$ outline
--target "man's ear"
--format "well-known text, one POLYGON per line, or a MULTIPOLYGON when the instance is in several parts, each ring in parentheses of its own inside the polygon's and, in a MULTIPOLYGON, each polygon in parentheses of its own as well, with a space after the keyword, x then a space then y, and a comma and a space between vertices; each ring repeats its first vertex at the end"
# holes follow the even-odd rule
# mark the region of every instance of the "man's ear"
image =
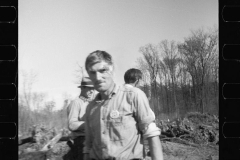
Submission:
POLYGON ((136 87, 139 81, 140 80, 136 80, 134 83, 134 87, 136 87))

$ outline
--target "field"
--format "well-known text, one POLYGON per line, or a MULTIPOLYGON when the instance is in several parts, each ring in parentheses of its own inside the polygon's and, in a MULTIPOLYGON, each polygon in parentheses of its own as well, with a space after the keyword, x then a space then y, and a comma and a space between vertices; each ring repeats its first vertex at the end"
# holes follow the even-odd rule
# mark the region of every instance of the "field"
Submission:
MULTIPOLYGON (((218 125, 218 117, 214 115, 203 114, 197 113, 190 113, 183 119, 178 119, 173 121, 165 120, 161 120, 157 121, 157 124, 162 131, 162 135, 160 137, 162 145, 164 155, 164 159, 169 160, 215 160, 219 159, 219 151, 218 140, 219 136, 218 125)), ((67 143, 69 131, 65 129, 61 130, 60 132, 53 129, 50 129, 43 126, 34 126, 30 136, 22 138, 20 138, 19 145, 19 160, 28 160, 32 159, 37 160, 66 160, 70 157, 69 152, 70 148, 67 143)), ((145 160, 152 160, 149 156, 151 154, 146 143, 146 152, 148 155, 145 160)))

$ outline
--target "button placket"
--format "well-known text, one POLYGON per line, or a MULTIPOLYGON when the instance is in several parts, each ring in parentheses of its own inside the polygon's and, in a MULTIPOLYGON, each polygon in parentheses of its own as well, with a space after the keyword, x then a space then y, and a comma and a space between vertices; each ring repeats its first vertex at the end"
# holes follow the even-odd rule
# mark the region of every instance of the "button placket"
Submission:
POLYGON ((101 115, 100 119, 101 123, 100 121, 101 127, 101 133, 100 131, 101 135, 101 139, 103 140, 103 144, 101 144, 105 146, 104 143, 104 142, 107 138, 106 125, 106 114, 107 110, 106 103, 104 103, 101 107, 101 115))

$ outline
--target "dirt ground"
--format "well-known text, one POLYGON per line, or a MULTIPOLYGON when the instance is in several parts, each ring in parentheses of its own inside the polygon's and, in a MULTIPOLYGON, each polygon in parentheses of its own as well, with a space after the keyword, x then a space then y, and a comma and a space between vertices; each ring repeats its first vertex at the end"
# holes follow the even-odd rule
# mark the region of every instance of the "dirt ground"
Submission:
MULTIPOLYGON (((163 151, 164 156, 164 160, 219 160, 219 148, 218 144, 219 140, 219 130, 218 126, 219 122, 218 116, 205 114, 195 113, 189 113, 183 120, 170 122, 166 121, 162 121, 158 122, 159 126, 162 131, 161 140, 163 151), (179 133, 185 133, 182 135, 179 133)), ((22 160, 70 160, 69 156, 72 157, 72 152, 69 152, 70 148, 65 141, 61 141, 54 145, 49 151, 45 152, 39 152, 43 146, 41 143, 47 136, 48 132, 41 131, 43 132, 39 132, 39 136, 34 137, 39 137, 36 141, 39 145, 36 143, 27 143, 19 146, 19 159, 22 160)), ((147 142, 143 142, 146 146, 146 150, 148 151, 147 142)), ((146 160, 151 160, 151 157, 146 157, 146 160)), ((48 140, 45 141, 48 142, 48 140)))
MULTIPOLYGON (((163 140, 162 145, 165 160, 218 160, 219 158, 219 150, 218 146, 204 146, 194 147, 187 145, 165 141, 165 143, 163 140)), ((45 160, 65 160, 64 155, 68 154, 69 148, 66 143, 67 142, 59 142, 61 143, 57 143, 55 147, 50 151, 46 154, 45 160)), ((20 146, 22 147, 18 150, 23 153, 28 151, 27 147, 28 148, 33 148, 32 144, 31 146, 26 144, 25 146, 20 146)), ((22 153, 19 159, 24 160, 36 159, 36 156, 30 157, 32 156, 25 156, 22 153)), ((147 156, 146 160, 151 160, 151 158, 147 156)))
POLYGON ((162 142, 162 144, 164 155, 164 159, 169 160, 218 160, 219 158, 219 150, 218 146, 213 147, 205 146, 193 147, 191 146, 178 143, 166 142, 162 142))

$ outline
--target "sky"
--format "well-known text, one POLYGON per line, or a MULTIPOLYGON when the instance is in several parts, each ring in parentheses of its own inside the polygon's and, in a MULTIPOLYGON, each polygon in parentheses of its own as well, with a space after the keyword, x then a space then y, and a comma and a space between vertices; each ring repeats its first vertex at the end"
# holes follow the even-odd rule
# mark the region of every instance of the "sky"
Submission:
POLYGON ((76 83, 77 79, 76 75, 80 65, 84 67, 85 60, 88 54, 96 50, 102 50, 106 51, 112 55, 116 65, 114 79, 117 84, 124 84, 123 76, 126 70, 136 67, 136 61, 141 55, 139 48, 148 44, 157 44, 163 40, 174 40, 178 42, 183 42, 185 37, 189 36, 192 30, 198 29, 202 27, 207 28, 218 24, 218 0, 151 0, 20 0, 18 8, 18 20, 19 26, 18 33, 19 51, 18 49, 19 71, 19 95, 22 91, 22 85, 24 80, 21 75, 22 72, 30 73, 31 72, 37 75, 36 81, 32 85, 32 92, 46 93, 49 100, 54 100, 56 103, 56 108, 60 109, 63 105, 64 97, 69 97, 74 98, 78 96, 80 91, 76 83))

